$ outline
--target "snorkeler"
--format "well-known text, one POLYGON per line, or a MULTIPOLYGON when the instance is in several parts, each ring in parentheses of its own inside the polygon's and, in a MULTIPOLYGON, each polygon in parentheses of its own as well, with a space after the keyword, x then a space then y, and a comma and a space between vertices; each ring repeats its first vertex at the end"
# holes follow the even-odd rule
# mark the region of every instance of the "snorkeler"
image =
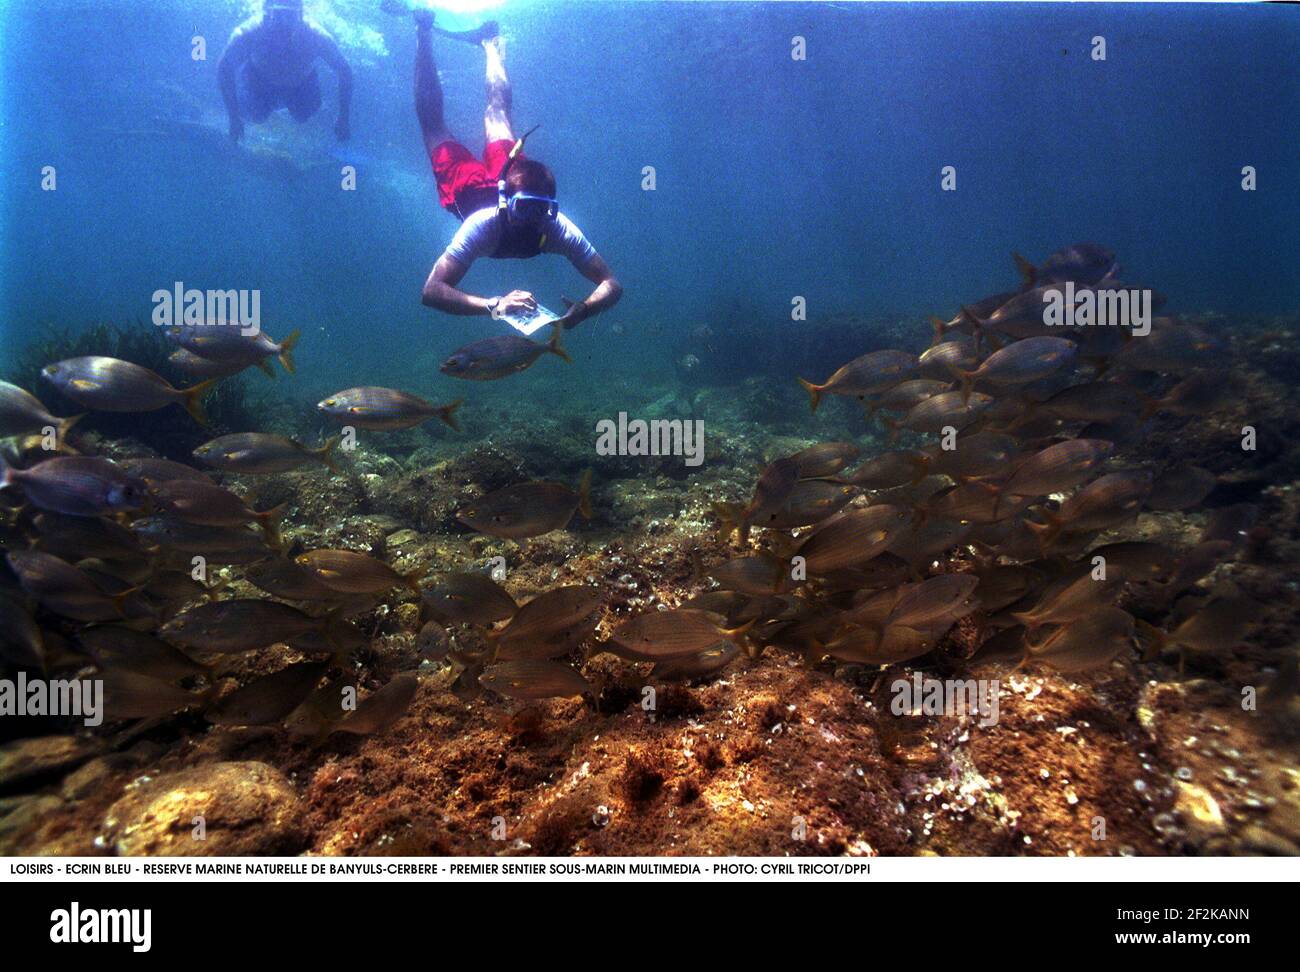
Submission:
POLYGON ((350 137, 350 107, 353 84, 352 71, 333 38, 324 29, 304 17, 302 0, 264 0, 263 11, 236 27, 218 64, 219 85, 228 112, 230 137, 237 142, 243 135, 245 117, 254 122, 264 122, 274 110, 285 107, 296 121, 305 122, 318 112, 322 102, 321 85, 314 66, 319 57, 334 71, 338 81, 339 114, 333 131, 344 142, 350 137))
POLYGON ((614 305, 623 292, 612 271, 579 229, 558 210, 555 178, 548 167, 521 154, 527 134, 515 139, 510 118, 512 95, 504 64, 502 43, 494 21, 475 31, 457 33, 439 30, 442 35, 481 44, 487 59, 487 105, 484 117, 486 148, 481 161, 452 136, 445 123, 442 92, 432 52, 433 15, 426 11, 416 12, 417 36, 415 75, 415 105, 426 149, 436 176, 440 204, 463 223, 435 264, 422 290, 422 300, 425 305, 456 315, 525 316, 536 313, 539 304, 530 292, 519 290, 485 299, 456 288, 476 258, 530 258, 543 253, 563 254, 596 287, 586 299, 571 305, 558 321, 567 329, 614 305))

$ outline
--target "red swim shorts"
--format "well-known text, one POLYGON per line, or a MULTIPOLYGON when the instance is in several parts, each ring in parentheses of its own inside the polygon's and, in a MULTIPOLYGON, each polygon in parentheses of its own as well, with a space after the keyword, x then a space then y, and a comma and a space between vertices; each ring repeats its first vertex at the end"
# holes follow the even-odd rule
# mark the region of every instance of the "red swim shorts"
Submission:
MULTIPOLYGON (((434 150, 430 161, 436 178, 440 205, 463 220, 473 212, 487 205, 495 205, 499 174, 514 144, 514 140, 496 140, 487 144, 481 161, 473 156, 465 146, 453 140, 441 142, 434 150)), ((517 158, 524 158, 522 152, 517 158)))

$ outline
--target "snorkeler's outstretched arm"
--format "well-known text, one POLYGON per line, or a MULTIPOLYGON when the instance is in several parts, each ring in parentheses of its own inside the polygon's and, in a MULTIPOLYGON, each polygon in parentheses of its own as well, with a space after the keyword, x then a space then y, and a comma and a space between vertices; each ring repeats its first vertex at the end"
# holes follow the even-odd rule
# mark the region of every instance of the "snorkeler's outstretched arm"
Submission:
POLYGON ((342 141, 350 139, 350 108, 353 90, 353 73, 349 63, 343 55, 336 41, 321 28, 313 26, 317 54, 331 69, 336 75, 338 84, 339 111, 335 127, 336 136, 342 141))
POLYGON ((424 286, 422 293, 422 304, 457 316, 491 316, 495 313, 520 313, 537 310, 537 301, 531 293, 516 290, 497 298, 484 298, 461 291, 457 286, 470 268, 445 252, 434 266, 424 286))
POLYGON ((230 39, 218 63, 218 76, 219 86, 228 115, 230 137, 237 141, 243 136, 243 122, 239 106, 237 76, 239 70, 249 57, 252 45, 252 36, 246 25, 241 25, 232 32, 230 39))
POLYGON ((614 306, 622 296, 623 288, 604 259, 597 254, 591 257, 584 266, 574 264, 582 275, 597 285, 587 298, 569 307, 559 320, 566 329, 571 329, 590 317, 614 306))

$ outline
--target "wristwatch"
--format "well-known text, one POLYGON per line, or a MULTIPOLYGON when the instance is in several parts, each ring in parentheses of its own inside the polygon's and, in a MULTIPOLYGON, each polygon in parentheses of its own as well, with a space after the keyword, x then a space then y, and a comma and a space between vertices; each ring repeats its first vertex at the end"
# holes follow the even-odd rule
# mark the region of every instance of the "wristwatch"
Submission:
POLYGON ((498 309, 501 301, 501 297, 494 297, 487 300, 487 308, 491 317, 494 319, 498 319, 498 309))

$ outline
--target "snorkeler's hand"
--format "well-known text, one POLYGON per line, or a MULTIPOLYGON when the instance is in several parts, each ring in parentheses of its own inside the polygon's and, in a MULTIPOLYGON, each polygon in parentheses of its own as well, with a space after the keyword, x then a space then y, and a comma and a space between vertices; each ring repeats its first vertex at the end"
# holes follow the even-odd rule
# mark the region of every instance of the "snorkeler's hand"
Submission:
POLYGON ((534 296, 527 291, 515 290, 501 297, 497 306, 497 315, 516 315, 535 312, 538 305, 534 296))
POLYGON ((563 315, 557 319, 557 323, 561 324, 565 330, 570 330, 585 321, 590 315, 590 310, 584 301, 571 304, 563 315))
POLYGON ((233 117, 229 121, 229 136, 233 141, 237 143, 241 140, 244 133, 244 125, 242 119, 233 117))
POLYGON ((341 141, 347 142, 350 138, 350 120, 345 116, 340 116, 337 121, 334 130, 337 138, 341 141))

